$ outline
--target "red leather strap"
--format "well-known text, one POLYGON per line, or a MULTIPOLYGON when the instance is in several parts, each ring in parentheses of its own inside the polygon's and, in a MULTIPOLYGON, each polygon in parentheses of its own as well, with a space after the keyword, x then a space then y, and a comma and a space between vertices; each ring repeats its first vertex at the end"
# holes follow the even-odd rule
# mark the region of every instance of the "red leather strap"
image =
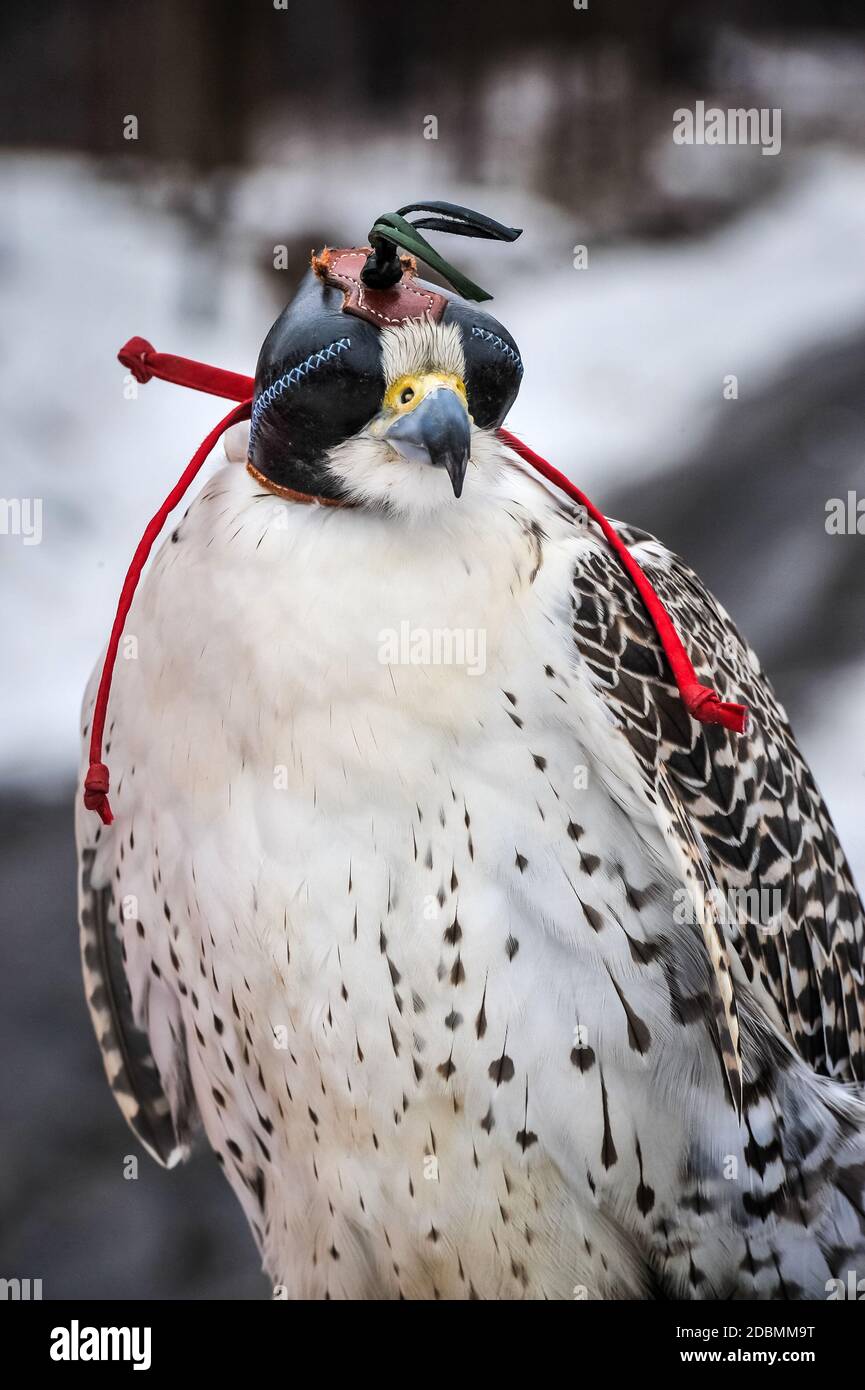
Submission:
MULTIPOLYGON (((155 377, 239 402, 203 440, 178 481, 146 527, 125 578, 107 648, 93 713, 90 738, 90 761, 84 789, 84 807, 97 812, 105 825, 113 819, 108 797, 110 772, 102 759, 103 736, 113 673, 119 644, 141 572, 170 512, 178 505, 223 432, 237 422, 250 417, 255 380, 189 359, 159 353, 143 338, 131 338, 117 356, 142 384, 155 377)), ((498 429, 497 436, 532 467, 583 507, 602 531, 642 599, 660 639, 685 706, 698 722, 716 723, 741 734, 746 729, 748 714, 745 705, 722 702, 714 691, 700 683, 667 611, 642 569, 610 523, 575 484, 506 429, 498 429)), ((388 296, 392 291, 368 291, 360 287, 364 295, 388 296)), ((334 256, 363 253, 333 252, 334 256)))
POLYGON ((119 350, 118 359, 143 385, 154 377, 206 393, 234 401, 242 401, 252 398, 255 379, 192 360, 156 351, 148 341, 140 337, 133 337, 119 350))

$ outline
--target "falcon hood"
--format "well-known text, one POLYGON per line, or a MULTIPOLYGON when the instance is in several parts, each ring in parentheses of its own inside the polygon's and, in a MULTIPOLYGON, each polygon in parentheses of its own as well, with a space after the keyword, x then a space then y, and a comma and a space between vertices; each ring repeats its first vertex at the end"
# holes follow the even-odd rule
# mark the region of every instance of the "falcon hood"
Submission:
POLYGON ((470 424, 489 431, 500 426, 517 396, 523 369, 518 347, 507 329, 473 302, 490 296, 441 259, 416 230, 421 227, 496 240, 513 241, 521 232, 449 203, 408 206, 374 224, 367 248, 325 249, 316 256, 297 293, 267 334, 257 364, 248 456, 257 474, 278 486, 339 501, 345 494, 326 465, 331 450, 378 422, 377 434, 404 456, 446 467, 458 495, 468 456, 470 424), (400 379, 388 380, 388 351, 382 340, 392 328, 441 325, 437 341, 450 348, 459 370, 400 374, 400 379), (463 293, 453 293, 418 279, 415 256, 401 252, 403 246, 419 253, 463 293), (421 210, 434 214, 409 224, 403 214, 421 210))

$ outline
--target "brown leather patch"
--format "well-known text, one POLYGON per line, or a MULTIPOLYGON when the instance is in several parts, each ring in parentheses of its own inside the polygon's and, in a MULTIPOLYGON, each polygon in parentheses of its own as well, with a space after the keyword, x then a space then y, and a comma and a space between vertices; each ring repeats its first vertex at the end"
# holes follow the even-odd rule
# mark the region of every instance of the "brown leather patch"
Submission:
POLYGON ((439 322, 447 305, 446 299, 434 291, 413 284, 414 266, 410 258, 403 258, 404 272, 400 281, 389 290, 368 289, 360 280, 360 273, 370 252, 369 248, 326 249, 311 261, 316 274, 328 284, 341 288, 344 292, 343 311, 364 319, 383 329, 409 320, 427 318, 439 322))

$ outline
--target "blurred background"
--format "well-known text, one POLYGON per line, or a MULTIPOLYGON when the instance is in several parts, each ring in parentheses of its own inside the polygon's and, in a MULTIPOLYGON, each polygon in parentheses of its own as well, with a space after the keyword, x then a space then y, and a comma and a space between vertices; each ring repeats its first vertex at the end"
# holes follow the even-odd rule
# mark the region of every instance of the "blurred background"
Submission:
POLYGON ((434 6, 335 0, 319 10, 296 1, 44 0, 37 6, 4 7, 0 77, 0 373, 2 498, 40 500, 41 537, 1 533, 0 846, 3 913, 0 982, 0 1277, 42 1278, 44 1298, 268 1298, 241 1212, 207 1154, 168 1174, 140 1153, 137 1180, 123 1179, 124 1156, 137 1153, 105 1085, 79 982, 71 811, 81 690, 107 636, 124 572, 145 523, 223 408, 215 400, 154 381, 131 400, 115 352, 134 333, 165 349, 251 374, 261 341, 316 247, 362 243, 376 215, 424 197, 452 199, 526 230, 515 246, 449 245, 459 266, 496 292, 493 310, 520 342, 527 372, 509 424, 580 483, 606 512, 654 531, 695 565, 760 651, 828 801, 861 885, 865 880, 863 693, 865 686, 865 535, 826 533, 828 499, 865 496, 865 11, 852 0, 703 3, 699 0, 592 0, 587 11, 566 0, 438 0, 434 6), (781 148, 675 143, 674 112, 704 107, 780 110, 781 148))

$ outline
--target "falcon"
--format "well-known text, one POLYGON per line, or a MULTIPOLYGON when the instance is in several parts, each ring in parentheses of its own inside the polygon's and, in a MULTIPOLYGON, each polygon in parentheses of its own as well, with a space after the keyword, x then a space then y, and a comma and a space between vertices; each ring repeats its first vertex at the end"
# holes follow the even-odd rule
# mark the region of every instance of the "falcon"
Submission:
POLYGON ((203 444, 136 552, 109 646, 84 698, 82 788, 78 811, 81 944, 86 991, 109 1082, 124 1115, 150 1154, 172 1167, 202 1130, 247 1216, 277 1296, 293 1299, 819 1299, 865 1263, 865 991, 862 907, 829 815, 759 660, 691 568, 650 534, 608 519, 502 426, 524 371, 515 339, 478 304, 488 296, 435 253, 419 228, 511 241, 518 233, 470 211, 433 202, 378 219, 364 248, 325 249, 264 341, 254 381, 164 355, 135 338, 121 357, 142 380, 161 375, 241 402, 203 444), (248 442, 205 483, 131 595, 156 532, 226 425, 249 418, 248 442), (454 291, 418 279, 415 257, 437 269, 454 291))

